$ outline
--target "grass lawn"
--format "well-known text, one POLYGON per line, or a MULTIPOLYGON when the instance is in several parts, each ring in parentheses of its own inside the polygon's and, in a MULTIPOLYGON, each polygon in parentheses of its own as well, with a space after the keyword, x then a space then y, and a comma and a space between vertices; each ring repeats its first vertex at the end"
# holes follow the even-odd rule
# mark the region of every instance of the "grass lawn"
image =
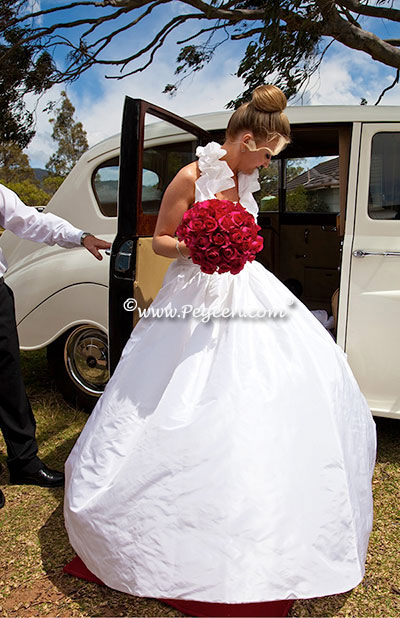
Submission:
MULTIPOLYGON (((4 443, 0 436, 0 485, 6 496, 7 504, 0 512, 0 617, 85 616, 182 616, 180 612, 155 600, 135 597, 74 578, 62 572, 62 566, 74 556, 64 528, 62 507, 63 488, 49 489, 36 487, 8 485, 4 443)), ((400 616, 400 569, 398 560, 400 544, 400 523, 399 500, 400 474, 400 421, 388 419, 376 419, 378 433, 378 458, 373 481, 375 513, 364 580, 349 593, 308 600, 296 601, 290 612, 291 616, 339 616, 387 618, 400 616)), ((38 425, 37 433, 41 456, 49 466, 61 469, 87 418, 85 414, 67 405, 55 389, 48 375, 44 351, 22 354, 25 381, 38 425)))

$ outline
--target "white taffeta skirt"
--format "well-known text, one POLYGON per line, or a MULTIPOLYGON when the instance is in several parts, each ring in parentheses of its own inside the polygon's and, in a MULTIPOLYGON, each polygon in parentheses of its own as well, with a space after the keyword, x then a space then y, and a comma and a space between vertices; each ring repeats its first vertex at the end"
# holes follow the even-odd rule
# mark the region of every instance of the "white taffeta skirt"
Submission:
POLYGON ((205 274, 190 260, 179 258, 170 264, 161 288, 151 307, 153 311, 162 308, 163 317, 142 317, 132 333, 113 375, 66 462, 65 521, 71 544, 88 568, 111 588, 139 596, 175 598, 220 603, 246 603, 322 596, 348 591, 362 581, 373 514, 371 483, 376 453, 376 428, 369 407, 347 362, 346 354, 312 313, 273 274, 256 261, 247 263, 239 274, 205 274), (186 316, 166 317, 166 307, 186 316), (226 308, 226 318, 217 315, 226 308))

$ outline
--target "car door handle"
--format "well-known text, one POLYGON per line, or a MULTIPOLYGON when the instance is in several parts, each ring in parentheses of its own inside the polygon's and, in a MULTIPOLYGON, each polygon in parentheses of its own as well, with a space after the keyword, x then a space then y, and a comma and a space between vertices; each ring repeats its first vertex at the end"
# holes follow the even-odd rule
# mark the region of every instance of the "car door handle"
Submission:
POLYGON ((385 252, 386 251, 381 252, 365 251, 360 249, 358 250, 353 251, 353 256, 356 257, 363 257, 371 255, 391 256, 395 256, 400 257, 400 252, 389 252, 391 251, 385 252))

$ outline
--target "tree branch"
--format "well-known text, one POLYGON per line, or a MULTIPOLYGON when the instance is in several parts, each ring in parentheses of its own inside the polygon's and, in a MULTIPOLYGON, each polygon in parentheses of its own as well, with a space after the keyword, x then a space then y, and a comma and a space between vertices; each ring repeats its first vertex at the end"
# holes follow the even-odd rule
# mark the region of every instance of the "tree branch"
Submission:
MULTIPOLYGON (((124 26, 114 31, 110 34, 106 36, 102 37, 93 43, 88 45, 87 49, 94 47, 103 41, 106 41, 106 45, 104 47, 116 36, 122 32, 128 29, 137 25, 141 20, 152 12, 154 8, 160 4, 165 4, 168 0, 154 0, 152 4, 138 17, 124 26)), ((86 32, 81 36, 81 40, 90 35, 100 23, 95 25, 94 25, 86 32)), ((116 14, 112 14, 114 15, 107 16, 108 19, 114 19, 116 14)))
POLYGON ((257 34, 261 34, 263 32, 263 28, 254 28, 256 29, 249 30, 246 32, 236 35, 232 35, 231 38, 233 40, 240 40, 251 37, 257 34))
POLYGON ((399 83, 400 71, 400 69, 398 69, 396 73, 396 76, 392 84, 383 90, 380 95, 375 104, 376 105, 378 105, 381 100, 386 92, 391 89, 398 83, 399 83))
POLYGON ((218 29, 226 28, 226 24, 219 24, 219 25, 208 27, 210 28, 205 28, 190 36, 185 39, 177 41, 177 44, 181 45, 190 41, 207 32, 213 31, 213 32, 218 29))
MULTIPOLYGON (((192 6, 192 8, 198 9, 206 19, 224 19, 234 23, 238 21, 249 20, 261 20, 265 18, 265 9, 251 9, 235 8, 231 9, 230 7, 242 4, 242 2, 237 1, 233 2, 231 1, 218 6, 212 1, 208 3, 201 0, 180 0, 186 5, 192 6)), ((110 4, 117 7, 122 6, 127 6, 131 4, 130 0, 110 0, 110 4)))
POLYGON ((386 18, 392 21, 400 21, 400 10, 386 7, 379 7, 361 3, 357 0, 340 0, 340 4, 344 6, 353 12, 363 15, 374 17, 386 18))
POLYGON ((357 21, 351 14, 351 12, 340 4, 342 10, 348 21, 354 25, 358 27, 361 27, 359 23, 357 21))
POLYGON ((400 39, 385 39, 384 42, 394 46, 400 46, 400 39))
MULTIPOLYGON (((63 6, 55 7, 48 9, 44 9, 33 13, 29 13, 21 17, 14 20, 10 21, 9 25, 13 25, 33 18, 45 15, 59 11, 69 10, 78 6, 89 6, 102 7, 109 6, 108 2, 107 4, 94 0, 83 0, 81 1, 73 2, 63 6)), ((26 0, 21 1, 21 5, 26 4, 26 0)))
POLYGON ((325 22, 323 30, 323 35, 330 36, 350 48, 362 51, 366 53, 376 60, 386 65, 396 68, 400 68, 400 50, 395 49, 395 47, 387 43, 371 32, 362 29, 350 23, 341 17, 336 7, 336 3, 332 0, 316 0, 316 4, 319 6, 325 22))
MULTIPOLYGON (((210 27, 203 28, 178 43, 185 43, 208 32, 214 32, 219 29, 234 28, 231 40, 245 40, 261 34, 257 46, 266 46, 269 36, 284 37, 293 35, 294 39, 299 41, 299 53, 294 53, 290 70, 298 71, 296 65, 303 57, 309 71, 309 62, 316 44, 321 36, 327 36, 351 48, 365 52, 372 58, 397 69, 400 65, 399 39, 384 40, 362 28, 351 13, 400 21, 400 10, 387 7, 371 6, 357 0, 295 0, 289 0, 280 3, 275 0, 268 11, 268 4, 246 0, 217 1, 213 0, 179 0, 183 6, 194 8, 195 12, 177 15, 167 22, 142 49, 134 48, 134 52, 126 58, 111 60, 101 54, 119 34, 137 26, 159 5, 168 4, 168 0, 78 0, 69 4, 64 0, 64 5, 25 15, 9 23, 16 25, 28 19, 82 6, 110 9, 106 14, 100 14, 97 18, 90 16, 70 21, 64 15, 59 22, 41 27, 27 27, 25 38, 21 36, 20 47, 35 41, 39 49, 53 49, 59 45, 64 45, 71 49, 68 60, 69 64, 66 70, 56 72, 57 79, 75 79, 94 63, 121 67, 121 74, 129 63, 150 54, 144 65, 128 73, 110 78, 117 79, 143 71, 152 61, 155 54, 174 30, 189 20, 206 20, 213 23, 210 27), (141 13, 130 22, 114 29, 110 28, 95 40, 87 40, 99 26, 115 21, 123 15, 143 8, 141 13), (72 29, 87 25, 86 31, 79 38, 79 43, 73 43, 58 33, 64 29, 72 29), (236 28, 241 23, 242 29, 236 28)), ((292 84, 300 79, 293 76, 292 84)), ((251 70, 251 57, 247 64, 251 70)), ((282 64, 278 70, 285 72, 282 64)), ((23 0, 21 6, 28 1, 23 0)))
MULTIPOLYGON (((134 54, 125 58, 118 60, 108 60, 96 59, 96 64, 111 65, 123 65, 122 70, 126 65, 142 56, 147 52, 152 51, 152 59, 154 55, 153 51, 157 50, 161 47, 160 42, 161 40, 163 44, 167 36, 176 28, 186 21, 194 18, 198 19, 198 14, 187 14, 175 17, 163 27, 147 45, 134 54)), ((139 71, 144 70, 141 68, 122 76, 106 76, 110 79, 120 79, 139 71)), ((91 55, 88 54, 88 60, 83 64, 86 65, 90 62, 92 64, 100 50, 91 55)), ((71 45, 78 53, 80 49, 71 45)))

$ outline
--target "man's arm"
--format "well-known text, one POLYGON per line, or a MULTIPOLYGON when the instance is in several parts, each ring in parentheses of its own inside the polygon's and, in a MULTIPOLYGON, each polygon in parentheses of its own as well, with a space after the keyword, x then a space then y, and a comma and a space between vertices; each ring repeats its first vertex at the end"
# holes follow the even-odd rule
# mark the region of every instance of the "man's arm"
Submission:
POLYGON ((62 247, 69 248, 80 246, 80 241, 83 231, 75 227, 63 219, 51 213, 40 213, 33 207, 26 206, 15 193, 6 187, 0 184, 0 224, 3 228, 11 231, 18 236, 22 238, 51 245, 57 244, 62 247))

